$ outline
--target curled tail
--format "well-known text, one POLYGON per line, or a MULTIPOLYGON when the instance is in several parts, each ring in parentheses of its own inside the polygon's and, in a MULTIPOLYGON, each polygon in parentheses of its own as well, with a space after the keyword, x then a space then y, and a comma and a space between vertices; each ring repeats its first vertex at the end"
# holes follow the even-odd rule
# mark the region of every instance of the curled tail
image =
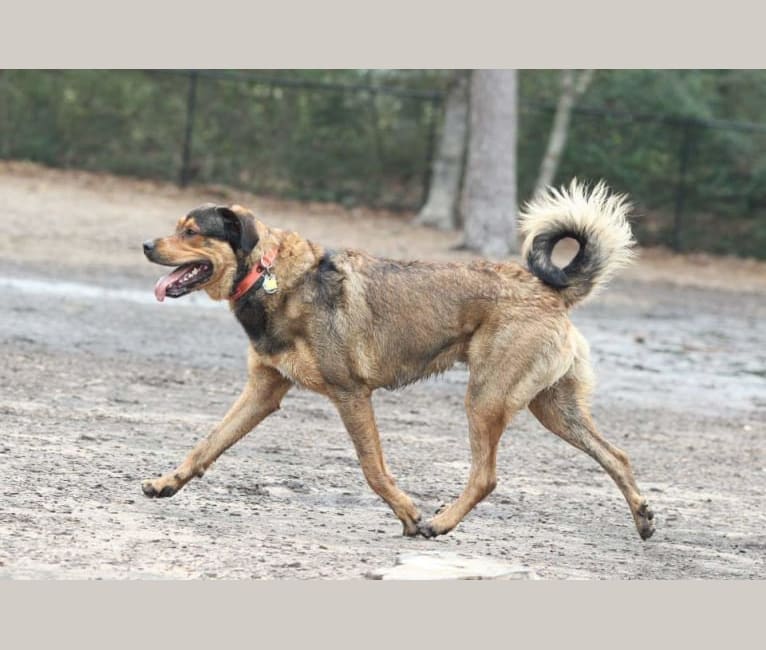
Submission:
POLYGON ((560 292, 568 308, 600 289, 615 271, 630 262, 633 257, 634 240, 626 217, 631 207, 625 195, 611 194, 603 182, 599 182, 592 190, 575 179, 568 188, 555 189, 550 188, 527 204, 520 218, 521 233, 525 236, 521 255, 526 260, 529 270, 542 281, 560 292), (551 256, 555 244, 563 238, 573 238, 579 243, 579 251, 566 267, 560 268, 553 263, 551 256))

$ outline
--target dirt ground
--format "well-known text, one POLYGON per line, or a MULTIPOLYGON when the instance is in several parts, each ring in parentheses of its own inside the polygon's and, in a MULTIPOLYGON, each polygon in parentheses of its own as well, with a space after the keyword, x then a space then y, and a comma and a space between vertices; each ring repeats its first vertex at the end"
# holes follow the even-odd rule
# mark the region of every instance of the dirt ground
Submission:
MULTIPOLYGON (((246 338, 226 308, 197 295, 156 304, 151 290, 160 270, 143 260, 141 241, 170 231, 177 217, 203 201, 235 201, 251 206, 263 219, 334 247, 353 246, 396 258, 469 259, 469 254, 452 250, 460 236, 410 226, 401 215, 275 201, 215 188, 178 189, 162 184, 2 162, 0 176, 0 578, 358 578, 393 563, 400 552, 437 550, 520 563, 546 578, 764 578, 766 550, 766 263, 645 251, 639 263, 616 279, 602 295, 573 313, 573 319, 590 342, 598 379, 593 412, 605 435, 629 453, 640 485, 657 513, 657 533, 641 543, 619 490, 591 459, 548 433, 526 412, 510 425, 500 446, 497 490, 450 535, 433 540, 401 538, 399 522, 366 485, 338 416, 324 398, 296 389, 283 401, 283 409, 220 458, 202 480, 192 482, 172 499, 150 500, 141 495, 140 480, 167 471, 221 418, 244 382, 246 338)), ((442 376, 395 392, 379 392, 375 400, 384 449, 394 474, 427 515, 459 493, 468 473, 469 453, 463 401, 467 372, 460 366, 442 376)))

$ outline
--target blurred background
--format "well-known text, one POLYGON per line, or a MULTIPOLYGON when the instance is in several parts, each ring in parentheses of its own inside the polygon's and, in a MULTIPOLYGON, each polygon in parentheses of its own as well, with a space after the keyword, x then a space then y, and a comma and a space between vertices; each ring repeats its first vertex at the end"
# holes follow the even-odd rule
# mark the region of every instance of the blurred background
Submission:
MULTIPOLYGON (((523 565, 548 578, 765 578, 766 527, 766 260, 766 226, 766 71, 544 70, 0 70, 0 367, 0 578, 358 578, 395 565, 402 551, 432 549, 523 565), (486 256, 507 260, 518 254, 517 210, 543 187, 573 178, 603 180, 635 202, 632 225, 642 247, 637 262, 619 274, 602 295, 572 312, 572 320, 590 343, 599 384, 593 398, 594 417, 609 440, 626 451, 658 518, 658 533, 643 547, 620 492, 590 458, 545 431, 529 413, 518 414, 500 445, 497 489, 451 534, 433 544, 401 539, 399 522, 365 483, 353 447, 331 402, 308 391, 290 391, 279 411, 173 499, 144 499, 140 480, 168 471, 222 418, 245 382, 247 338, 227 307, 199 292, 157 304, 151 287, 166 270, 146 261, 141 242, 171 233, 177 219, 202 202, 241 203, 265 222, 334 249, 353 247, 384 257, 459 262, 486 256)), ((427 515, 460 493, 470 468, 465 403, 467 369, 459 364, 439 377, 375 397, 377 420, 391 471, 427 515)))
MULTIPOLYGON (((82 70, 57 71, 5 70, 0 72, 0 159, 27 160, 53 166, 172 181, 181 185, 220 184, 267 196, 420 212, 420 223, 460 229, 470 218, 471 208, 459 196, 471 174, 469 141, 479 112, 483 123, 492 121, 491 97, 477 95, 477 78, 493 71, 397 70, 140 71, 82 70)), ((571 178, 604 179, 617 190, 629 193, 637 206, 636 233, 642 245, 664 245, 676 249, 766 258, 766 71, 720 70, 524 70, 498 73, 491 79, 506 110, 498 120, 501 136, 490 139, 506 149, 506 184, 515 177, 515 203, 524 204, 542 181, 561 184, 571 178)), ((467 247, 485 252, 497 252, 467 235, 467 247)))

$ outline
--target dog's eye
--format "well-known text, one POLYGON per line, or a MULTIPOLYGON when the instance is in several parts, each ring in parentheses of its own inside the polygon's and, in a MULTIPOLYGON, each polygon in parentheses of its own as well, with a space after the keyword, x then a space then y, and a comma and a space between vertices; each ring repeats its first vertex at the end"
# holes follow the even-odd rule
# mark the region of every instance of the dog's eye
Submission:
POLYGON ((196 230, 189 228, 188 228, 183 231, 183 235, 190 237, 194 236, 198 234, 199 234, 196 230))

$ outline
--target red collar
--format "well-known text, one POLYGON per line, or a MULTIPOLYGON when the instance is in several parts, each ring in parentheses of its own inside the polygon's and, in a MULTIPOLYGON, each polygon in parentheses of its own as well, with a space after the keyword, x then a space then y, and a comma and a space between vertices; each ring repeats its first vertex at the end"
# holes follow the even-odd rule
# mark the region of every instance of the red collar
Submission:
POLYGON ((277 254, 277 247, 273 249, 261 257, 259 264, 252 268, 248 273, 238 284, 235 290, 230 296, 230 301, 235 302, 245 295, 252 287, 272 266, 277 254))

